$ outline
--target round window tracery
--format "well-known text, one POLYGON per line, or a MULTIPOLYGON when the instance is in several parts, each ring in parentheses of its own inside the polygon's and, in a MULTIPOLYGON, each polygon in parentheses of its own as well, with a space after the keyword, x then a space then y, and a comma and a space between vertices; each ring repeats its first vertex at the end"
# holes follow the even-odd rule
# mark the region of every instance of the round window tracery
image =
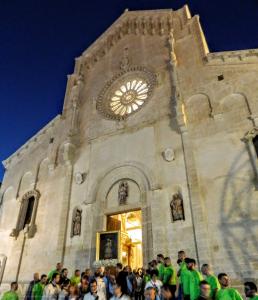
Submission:
POLYGON ((119 89, 117 89, 111 98, 110 106, 115 115, 125 116, 127 113, 128 115, 137 110, 143 105, 148 96, 148 94, 149 88, 147 83, 143 80, 138 80, 134 79, 134 80, 126 82, 125 84, 121 85, 119 89))
POLYGON ((104 87, 99 96, 97 103, 97 110, 100 111, 105 118, 116 120, 121 120, 125 119, 131 115, 139 110, 150 98, 152 94, 154 87, 156 83, 156 75, 143 67, 135 67, 131 69, 121 72, 112 78, 104 87))

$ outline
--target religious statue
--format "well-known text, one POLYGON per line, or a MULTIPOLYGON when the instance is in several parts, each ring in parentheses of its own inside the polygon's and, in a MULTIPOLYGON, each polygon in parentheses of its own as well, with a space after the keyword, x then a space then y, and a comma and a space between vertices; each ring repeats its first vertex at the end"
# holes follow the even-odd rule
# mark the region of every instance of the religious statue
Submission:
POLYGON ((113 256, 112 251, 113 253, 112 248, 112 240, 108 238, 106 241, 106 243, 104 247, 104 259, 112 259, 113 256))
POLYGON ((119 204, 122 205, 126 204, 126 202, 128 195, 128 183, 125 181, 121 181, 119 185, 118 194, 118 196, 119 204))
POLYGON ((82 214, 82 210, 81 210, 77 208, 74 214, 72 222, 72 231, 71 235, 72 237, 78 235, 82 234, 81 233, 81 224, 82 214))
POLYGON ((171 211, 172 217, 173 222, 180 220, 185 220, 184 209, 182 196, 178 193, 177 193, 173 195, 172 200, 170 204, 171 211))

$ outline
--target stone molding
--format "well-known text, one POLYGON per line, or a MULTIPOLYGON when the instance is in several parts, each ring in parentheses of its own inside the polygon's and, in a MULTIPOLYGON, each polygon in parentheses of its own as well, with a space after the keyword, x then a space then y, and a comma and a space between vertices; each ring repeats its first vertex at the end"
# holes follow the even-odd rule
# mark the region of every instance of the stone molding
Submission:
POLYGON ((57 125, 57 124, 61 119, 61 115, 58 115, 52 120, 36 134, 31 138, 21 147, 9 157, 6 160, 2 161, 3 164, 6 170, 7 169, 11 166, 11 164, 15 163, 22 158, 25 153, 27 153, 30 148, 37 146, 51 129, 57 125))
POLYGON ((28 238, 33 238, 37 230, 37 227, 35 222, 39 198, 40 198, 40 193, 38 190, 34 189, 27 192, 22 196, 19 213, 18 216, 16 226, 12 231, 10 235, 11 236, 17 239, 19 232, 23 230, 25 234, 26 233, 28 238), (25 203, 30 197, 34 197, 34 202, 32 214, 30 224, 24 227, 26 228, 21 228, 21 224, 25 222, 24 221, 27 211, 27 204, 25 203), (26 209, 24 209, 24 205, 26 205, 26 209))

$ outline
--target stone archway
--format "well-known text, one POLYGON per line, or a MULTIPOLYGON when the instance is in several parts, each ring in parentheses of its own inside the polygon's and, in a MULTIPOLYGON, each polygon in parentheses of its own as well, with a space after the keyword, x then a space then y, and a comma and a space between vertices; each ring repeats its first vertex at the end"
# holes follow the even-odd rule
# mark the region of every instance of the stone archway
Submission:
POLYGON ((142 232, 143 238, 142 243, 144 256, 143 257, 143 262, 145 266, 153 257, 153 242, 152 231, 151 208, 151 201, 153 198, 153 191, 156 189, 151 174, 146 175, 146 171, 138 165, 128 164, 114 167, 113 169, 108 170, 99 182, 99 184, 96 188, 95 203, 93 211, 94 215, 94 221, 92 233, 91 262, 95 261, 96 249, 96 234, 97 232, 106 230, 106 219, 108 215, 125 212, 126 211, 141 210, 142 214, 142 232), (122 180, 128 180, 133 182, 139 187, 139 201, 134 203, 129 203, 121 206, 111 207, 107 206, 107 196, 114 185, 115 185, 122 180))

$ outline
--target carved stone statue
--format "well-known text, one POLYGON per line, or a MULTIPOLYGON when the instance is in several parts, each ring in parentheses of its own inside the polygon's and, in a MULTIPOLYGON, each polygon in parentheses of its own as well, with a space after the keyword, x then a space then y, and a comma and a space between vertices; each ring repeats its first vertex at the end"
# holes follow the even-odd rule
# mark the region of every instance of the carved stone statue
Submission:
POLYGON ((71 237, 76 236, 81 234, 81 224, 82 214, 82 210, 81 210, 77 208, 73 216, 72 225, 72 232, 71 237))
POLYGON ((107 239, 106 241, 104 252, 104 259, 111 259, 113 255, 112 252, 112 241, 111 239, 107 239))
POLYGON ((170 204, 171 211, 172 217, 173 222, 180 220, 185 220, 184 209, 183 203, 183 199, 181 195, 178 193, 177 193, 173 195, 172 200, 170 204))
POLYGON ((122 205, 126 204, 128 196, 128 183, 125 181, 121 181, 119 185, 118 194, 118 196, 119 204, 122 205))

